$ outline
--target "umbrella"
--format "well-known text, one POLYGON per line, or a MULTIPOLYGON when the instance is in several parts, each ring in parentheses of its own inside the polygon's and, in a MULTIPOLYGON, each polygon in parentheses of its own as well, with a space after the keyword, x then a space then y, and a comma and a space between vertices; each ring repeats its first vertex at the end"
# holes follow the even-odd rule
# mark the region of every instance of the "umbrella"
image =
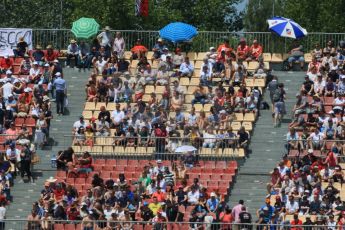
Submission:
POLYGON ((177 153, 179 153, 190 152, 198 150, 193 146, 185 145, 183 146, 177 147, 175 151, 177 153))
POLYGON ((274 17, 266 21, 269 23, 269 29, 273 32, 277 34, 282 37, 285 37, 294 38, 294 39, 303 37, 307 35, 307 30, 302 27, 294 21, 290 19, 282 17, 274 17))
POLYGON ((185 23, 179 22, 175 22, 167 25, 159 31, 160 37, 166 40, 170 41, 174 43, 189 41, 198 34, 197 29, 193 26, 185 23))
POLYGON ((78 38, 86 38, 86 39, 96 34, 98 34, 97 33, 99 29, 99 25, 96 21, 96 20, 92 18, 87 18, 83 17, 73 22, 71 32, 78 38))
POLYGON ((141 52, 146 53, 148 51, 146 47, 142 45, 138 45, 134 46, 131 50, 131 52, 141 52))

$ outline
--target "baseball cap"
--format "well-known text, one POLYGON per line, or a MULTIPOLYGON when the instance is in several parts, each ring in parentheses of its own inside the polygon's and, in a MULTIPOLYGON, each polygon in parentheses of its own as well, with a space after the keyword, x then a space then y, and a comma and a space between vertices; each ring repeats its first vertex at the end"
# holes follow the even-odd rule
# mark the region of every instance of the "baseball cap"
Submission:
POLYGON ((12 71, 11 70, 7 70, 6 73, 8 75, 12 74, 12 71))

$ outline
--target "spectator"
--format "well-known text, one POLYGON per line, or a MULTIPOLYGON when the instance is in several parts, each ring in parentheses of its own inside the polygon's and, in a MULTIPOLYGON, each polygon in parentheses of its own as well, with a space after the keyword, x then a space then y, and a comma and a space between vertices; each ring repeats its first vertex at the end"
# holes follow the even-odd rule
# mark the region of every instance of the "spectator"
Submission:
POLYGON ((46 64, 47 63, 52 63, 56 58, 57 60, 59 53, 58 55, 57 51, 55 51, 52 45, 48 45, 46 48, 45 56, 44 56, 46 64))
POLYGON ((113 51, 116 52, 116 53, 119 58, 123 56, 125 51, 125 42, 123 37, 121 33, 122 32, 116 32, 116 34, 113 45, 113 51))
POLYGON ((254 39, 253 42, 252 46, 250 48, 249 54, 250 54, 248 58, 246 59, 250 61, 254 60, 258 61, 261 56, 263 51, 263 47, 260 45, 256 39, 254 39))
POLYGON ((24 57, 24 55, 28 53, 28 45, 26 41, 25 42, 24 37, 19 37, 19 40, 16 46, 16 49, 13 49, 13 50, 15 57, 24 57))
POLYGON ((180 65, 179 72, 180 72, 180 76, 185 77, 190 77, 192 76, 194 71, 194 67, 190 62, 188 57, 185 57, 185 58, 184 62, 180 65))
POLYGON ((77 171, 80 173, 88 173, 92 171, 92 158, 89 152, 85 151, 82 156, 82 157, 77 160, 77 171))
POLYGON ((39 66, 42 66, 44 64, 45 58, 44 60, 45 56, 45 55, 42 49, 42 46, 38 44, 36 45, 36 49, 32 52, 31 57, 32 55, 32 60, 33 62, 37 62, 39 66))
POLYGON ((152 50, 154 53, 152 57, 152 64, 153 62, 153 61, 159 59, 163 53, 163 49, 166 48, 166 47, 163 42, 163 39, 161 38, 160 37, 157 41, 157 42, 154 46, 152 50))
POLYGON ((74 67, 76 67, 78 66, 79 50, 79 46, 77 44, 76 40, 72 39, 70 42, 70 43, 67 48, 67 55, 66 64, 67 68, 70 68, 70 64, 72 57, 74 60, 74 67))
POLYGON ((54 81, 53 85, 55 88, 56 96, 56 100, 57 114, 59 115, 63 115, 64 113, 65 101, 65 97, 67 88, 66 86, 66 82, 62 77, 60 72, 58 72, 54 75, 58 78, 54 81))
POLYGON ((108 51, 112 47, 113 39, 113 38, 110 31, 110 27, 108 26, 106 26, 101 33, 97 35, 97 38, 100 46, 102 46, 108 51))
POLYGON ((292 47, 289 53, 290 55, 288 59, 289 64, 289 68, 292 69, 292 63, 298 61, 300 64, 301 70, 305 69, 304 68, 304 64, 305 60, 304 59, 303 46, 299 44, 300 43, 296 40, 295 40, 292 45, 292 47))
POLYGON ((247 46, 245 38, 241 38, 240 41, 239 46, 237 48, 237 59, 240 60, 244 61, 249 57, 250 53, 250 49, 248 45, 247 46))
POLYGON ((12 71, 13 69, 13 64, 14 64, 12 59, 10 59, 8 55, 4 55, 4 58, 0 60, 0 74, 4 74, 8 71, 12 71))

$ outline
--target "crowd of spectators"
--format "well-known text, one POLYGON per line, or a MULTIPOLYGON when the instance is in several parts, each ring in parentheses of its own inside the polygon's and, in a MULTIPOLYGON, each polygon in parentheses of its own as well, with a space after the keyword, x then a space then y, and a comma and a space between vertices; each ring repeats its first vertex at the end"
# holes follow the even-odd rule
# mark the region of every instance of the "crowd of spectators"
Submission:
MULTIPOLYGON (((259 88, 246 88, 245 79, 248 75, 246 68, 248 60, 261 62, 262 47, 255 40, 250 48, 242 38, 237 48, 233 49, 226 38, 217 50, 213 47, 206 53, 198 76, 192 60, 178 48, 172 54, 162 39, 158 39, 151 52, 137 39, 129 57, 125 57, 124 39, 119 32, 114 39, 106 28, 91 45, 90 53, 83 52, 80 47, 86 45, 72 40, 67 51, 67 66, 74 60, 77 67, 82 68, 94 67, 85 89, 87 102, 102 103, 97 117, 86 119, 82 116, 73 124, 74 145, 85 146, 94 146, 95 137, 114 136, 113 146, 154 146, 158 154, 168 150, 174 152, 179 143, 171 137, 182 137, 196 147, 213 148, 236 147, 247 148, 250 134, 241 126, 236 134, 230 125, 235 119, 234 113, 252 113, 256 118, 261 94, 259 88), (180 85, 181 78, 190 80, 194 78, 198 79, 192 94, 191 107, 185 107, 186 88, 180 85), (196 105, 209 105, 209 111, 196 111, 196 105), (109 104, 115 104, 115 108, 112 112, 106 109, 109 104), (155 87, 162 87, 162 92, 155 92, 155 87), (144 99, 145 93, 150 95, 149 100, 144 99), (169 112, 173 112, 175 116, 170 116, 169 112), (115 133, 110 132, 115 128, 115 133)), ((221 222, 226 223, 251 223, 251 217, 242 202, 232 210, 226 203, 225 196, 214 191, 210 191, 195 178, 192 184, 187 183, 187 173, 190 168, 198 167, 198 158, 192 153, 185 154, 181 160, 163 166, 160 159, 165 159, 164 155, 158 155, 157 165, 149 164, 142 165, 142 176, 127 181, 123 173, 111 179, 102 177, 100 172, 94 171, 92 155, 85 151, 80 159, 74 154, 73 147, 59 153, 57 159, 58 170, 66 171, 67 179, 63 181, 54 179, 48 180, 38 202, 34 205, 32 213, 28 218, 38 220, 32 224, 41 224, 45 219, 64 220, 82 220, 82 224, 85 229, 92 229, 94 220, 105 220, 97 226, 102 229, 131 229, 131 223, 125 221, 147 221, 155 226, 163 226, 165 222, 190 221, 193 229, 200 228, 203 223, 221 222), (73 185, 67 183, 70 177, 80 177, 85 174, 93 177, 85 194, 80 194, 73 185), (107 221, 120 221, 120 223, 112 223, 107 221)), ((260 74, 265 71, 263 65, 258 65, 260 74)))
MULTIPOLYGON (((343 228, 345 221, 344 193, 342 186, 344 179, 344 174, 342 166, 344 126, 343 109, 344 103, 343 99, 344 93, 343 88, 345 76, 343 63, 344 57, 344 47, 335 48, 330 40, 323 50, 318 44, 312 52, 313 56, 308 68, 304 81, 297 96, 297 102, 292 112, 293 121, 289 126, 286 148, 288 152, 274 169, 271 174, 271 179, 267 186, 266 204, 258 210, 259 223, 266 224, 277 224, 281 226, 289 226, 293 229, 295 225, 325 225, 329 229, 343 228)), ((299 46, 300 51, 303 48, 299 46)))

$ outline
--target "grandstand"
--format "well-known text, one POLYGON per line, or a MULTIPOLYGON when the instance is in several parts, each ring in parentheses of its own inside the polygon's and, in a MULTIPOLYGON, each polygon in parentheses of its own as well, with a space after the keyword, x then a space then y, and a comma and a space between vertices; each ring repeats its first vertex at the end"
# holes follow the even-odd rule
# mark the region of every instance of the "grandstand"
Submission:
MULTIPOLYGON (((99 99, 95 101, 85 101, 84 85, 91 83, 86 81, 90 74, 77 72, 73 69, 64 69, 64 76, 68 83, 68 94, 69 104, 66 116, 56 117, 51 121, 50 136, 54 141, 52 148, 46 147, 37 151, 41 157, 41 163, 35 167, 37 172, 43 171, 34 184, 30 185, 15 183, 12 193, 14 201, 8 209, 9 217, 23 218, 28 214, 32 206, 26 193, 30 191, 32 202, 38 199, 41 187, 51 175, 55 179, 49 178, 51 189, 55 191, 60 186, 73 195, 68 205, 68 216, 73 205, 82 206, 81 199, 73 200, 77 197, 84 197, 91 188, 94 193, 100 192, 103 196, 105 192, 102 188, 109 180, 113 180, 112 188, 125 182, 121 178, 123 174, 129 195, 138 191, 138 182, 146 170, 152 174, 152 179, 161 175, 169 179, 169 170, 175 174, 172 184, 164 184, 164 192, 167 186, 177 193, 180 186, 189 193, 196 185, 206 202, 210 196, 217 196, 218 202, 233 208, 240 198, 244 201, 246 207, 256 220, 255 213, 264 203, 267 194, 266 185, 269 180, 268 172, 275 167, 284 152, 285 136, 289 126, 289 118, 285 118, 280 128, 272 129, 271 114, 270 110, 258 111, 261 100, 270 101, 265 91, 267 81, 266 76, 255 75, 260 64, 256 61, 243 62, 243 67, 249 72, 238 85, 232 77, 229 84, 225 80, 222 86, 218 83, 224 80, 219 76, 213 76, 208 88, 215 96, 205 103, 195 102, 196 92, 200 86, 200 74, 207 52, 192 52, 184 53, 195 68, 191 76, 170 76, 166 86, 159 83, 147 83, 141 89, 143 94, 137 99, 136 87, 141 78, 137 76, 139 60, 130 60, 131 53, 125 52, 125 59, 130 62, 129 69, 130 74, 122 73, 115 76, 123 82, 135 81, 131 100, 116 102, 99 99), (75 127, 82 114, 86 128, 98 127, 102 113, 117 111, 117 106, 127 114, 144 113, 139 111, 142 103, 150 105, 151 120, 161 118, 168 128, 175 127, 164 136, 157 135, 156 130, 162 126, 152 127, 152 134, 145 136, 138 132, 130 132, 130 126, 126 127, 125 132, 119 134, 118 126, 112 120, 106 129, 109 135, 95 134, 100 131, 96 128, 91 136, 92 142, 80 139, 80 133, 75 132, 81 127, 75 127), (92 171, 86 173, 80 160, 75 161, 73 166, 51 172, 46 171, 50 166, 50 159, 60 151, 66 149, 70 146, 78 159, 86 152, 90 153, 92 160, 92 171), (167 96, 172 98, 176 81, 181 92, 182 90, 181 108, 176 110, 169 106, 161 110, 157 103, 167 96), (194 127, 188 128, 188 120, 191 116, 202 117, 211 120, 206 128, 197 123, 193 124, 200 129, 196 138, 192 138, 194 127), (229 108, 223 104, 216 108, 218 100, 227 100, 225 91, 233 100, 228 100, 229 108), (178 146, 188 146, 196 149, 181 153, 175 151, 178 146), (180 126, 173 124, 183 112, 186 122, 180 126), (180 177, 176 165, 185 165, 184 177, 180 177), (248 107, 251 97, 249 93, 253 93, 255 108, 248 107), (95 179, 98 175, 103 181, 99 186, 95 185, 95 179), (240 105, 240 98, 245 98, 246 102, 240 105), (153 92, 158 101, 153 101, 152 96, 153 92), (165 168, 161 166, 167 166, 168 172, 162 172, 165 168), (152 173, 158 167, 159 174, 152 173), (255 96, 258 91, 264 96, 255 96), (215 116, 221 121, 214 122, 215 116), (230 129, 233 136, 227 134, 230 129), (219 99, 216 95, 221 92, 219 99)), ((295 96, 301 86, 304 72, 275 72, 288 90, 286 105, 287 111, 291 111, 295 102, 295 96)), ((287 55, 272 53, 263 53, 263 70, 279 69, 287 55)), ((14 118, 14 125, 19 128, 26 124, 30 136, 35 135, 36 120, 33 115, 22 118, 14 118)), ((188 222, 193 218, 194 206, 187 206, 178 210, 183 214, 181 221, 188 222)), ((325 149, 312 151, 316 156, 326 157, 334 144, 332 139, 325 144, 325 149)), ((289 148, 288 157, 294 159, 307 155, 308 147, 303 150, 289 148)), ((327 113, 334 109, 333 97, 320 96, 327 113)), ((63 223, 54 223, 53 229, 80 229, 80 224, 63 223)), ((154 195, 150 194, 146 197, 140 198, 140 203, 133 203, 136 212, 140 205, 154 203, 154 195)), ((95 77, 95 86, 100 87, 101 82, 111 82, 113 77, 100 74, 95 77)), ((26 78, 20 72, 21 58, 15 58, 13 67, 14 73, 19 78, 26 78)), ((0 151, 5 151, 10 143, 2 136, 0 151)), ((150 64, 153 70, 159 70, 161 64, 155 60, 150 64)), ((341 198, 345 195, 341 184, 337 183, 333 186, 339 189, 341 198)), ((307 63, 311 62, 311 54, 307 53, 303 55, 307 63)), ((219 213, 208 212, 209 216, 216 219, 219 213)), ((148 51, 146 59, 151 60, 154 53, 148 51)), ((276 195, 270 195, 271 203, 275 203, 276 195)), ((27 84, 27 88, 35 88, 37 84, 27 84)), ((288 213, 287 220, 292 219, 292 214, 288 213)), ((312 103, 312 98, 307 96, 306 100, 312 103)), ((321 187, 325 188, 329 185, 323 182, 321 187)), ((134 229, 142 229, 140 225, 135 225, 134 229)), ((60 56, 60 63, 64 62, 65 58, 60 56)), ((47 91, 47 85, 43 83, 43 89, 47 91)), ((59 203, 55 193, 54 202, 59 203)), ((180 229, 189 228, 184 224, 180 229)), ((56 112, 53 103, 52 111, 56 112)), ((59 54, 64 56, 64 50, 59 54)), ((173 72, 179 72, 176 68, 173 72)))

